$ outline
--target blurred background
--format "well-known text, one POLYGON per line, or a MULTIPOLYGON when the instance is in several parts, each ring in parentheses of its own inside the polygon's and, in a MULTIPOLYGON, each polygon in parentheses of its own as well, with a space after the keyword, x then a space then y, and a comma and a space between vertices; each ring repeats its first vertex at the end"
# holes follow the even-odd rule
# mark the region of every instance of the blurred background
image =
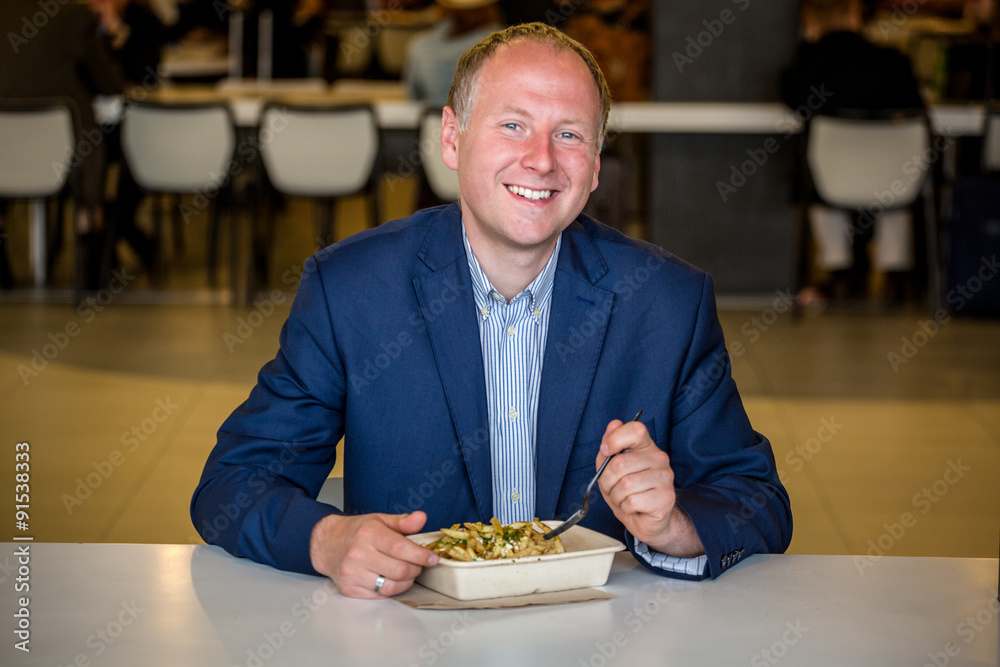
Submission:
POLYGON ((600 179, 586 212, 630 235, 654 242, 713 275, 734 375, 755 428, 770 439, 794 508, 793 553, 996 557, 1000 538, 1000 280, 996 280, 1000 247, 1000 130, 993 128, 997 19, 995 0, 840 2, 517 0, 94 0, 67 4, 6 0, 0 10, 0 33, 7 36, 0 76, 0 492, 12 497, 16 442, 30 442, 30 533, 39 541, 198 543, 187 506, 221 422, 247 397, 260 367, 273 357, 306 257, 328 243, 456 196, 454 177, 441 163, 434 135, 458 54, 502 25, 538 20, 557 26, 595 51, 616 100, 600 179))

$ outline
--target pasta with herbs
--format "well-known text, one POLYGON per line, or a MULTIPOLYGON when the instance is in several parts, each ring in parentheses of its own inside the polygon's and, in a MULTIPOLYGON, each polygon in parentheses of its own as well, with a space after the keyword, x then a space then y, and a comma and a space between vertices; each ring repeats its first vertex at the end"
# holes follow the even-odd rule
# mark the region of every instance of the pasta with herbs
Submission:
POLYGON ((550 530, 536 518, 533 522, 519 522, 503 525, 495 518, 491 518, 489 525, 482 522, 455 524, 450 528, 441 528, 442 537, 425 546, 442 557, 455 560, 468 561, 514 558, 564 553, 564 549, 559 535, 547 541, 542 536, 550 530))

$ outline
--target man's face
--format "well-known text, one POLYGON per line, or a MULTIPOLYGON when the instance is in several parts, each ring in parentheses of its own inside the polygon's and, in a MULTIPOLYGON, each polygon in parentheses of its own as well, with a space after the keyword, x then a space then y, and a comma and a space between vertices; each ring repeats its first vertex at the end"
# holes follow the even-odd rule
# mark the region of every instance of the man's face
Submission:
POLYGON ((551 249, 558 235, 574 220, 597 185, 600 162, 598 152, 600 104, 597 87, 586 65, 575 52, 543 43, 521 40, 500 48, 481 69, 466 132, 459 134, 453 110, 445 109, 441 149, 447 166, 458 170, 463 218, 470 240, 488 243, 501 253, 551 249))

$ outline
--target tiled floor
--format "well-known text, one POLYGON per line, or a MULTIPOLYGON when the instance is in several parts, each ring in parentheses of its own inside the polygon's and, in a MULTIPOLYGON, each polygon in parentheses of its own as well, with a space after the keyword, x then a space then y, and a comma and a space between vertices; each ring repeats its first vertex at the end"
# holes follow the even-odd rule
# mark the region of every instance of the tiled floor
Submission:
MULTIPOLYGON (((197 242, 166 280, 166 303, 142 304, 149 282, 143 275, 101 309, 76 310, 68 304, 0 302, 0 498, 13 498, 14 443, 28 441, 31 447, 31 533, 44 541, 199 542, 188 517, 188 502, 221 421, 247 396, 259 367, 275 353, 279 330, 295 287, 280 277, 301 262, 312 230, 296 218, 306 209, 294 208, 276 235, 272 287, 283 302, 274 306, 231 306, 204 288, 197 242)), ((1000 321, 953 320, 941 326, 907 363, 894 367, 889 358, 921 329, 924 313, 828 314, 794 323, 787 314, 774 315, 765 303, 740 310, 724 309, 721 316, 729 345, 740 341, 742 353, 733 358, 734 373, 754 426, 769 437, 793 503, 795 531, 790 551, 800 553, 997 557, 1000 526, 1000 321)))

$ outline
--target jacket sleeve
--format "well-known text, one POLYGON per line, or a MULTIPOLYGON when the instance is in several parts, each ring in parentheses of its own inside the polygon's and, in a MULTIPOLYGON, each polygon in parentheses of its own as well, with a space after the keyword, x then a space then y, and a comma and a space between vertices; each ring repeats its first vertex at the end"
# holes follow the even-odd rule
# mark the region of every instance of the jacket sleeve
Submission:
MULTIPOLYGON (((690 517, 706 552, 707 569, 691 574, 653 567, 646 558, 636 558, 642 564, 662 575, 689 579, 714 578, 752 553, 783 553, 791 540, 792 522, 789 498, 779 478, 770 444, 765 437, 752 429, 731 374, 730 360, 717 315, 711 279, 705 276, 696 322, 673 398, 673 417, 668 436, 668 451, 675 474, 676 502, 690 517)), ((628 534, 626 542, 635 554, 635 540, 628 534)))
POLYGON ((313 526, 323 517, 341 510, 314 500, 335 462, 335 448, 343 433, 345 384, 327 299, 315 256, 305 263, 303 277, 290 314, 281 332, 280 348, 274 360, 264 366, 248 399, 224 422, 192 500, 191 513, 194 525, 206 542, 221 546, 235 556, 246 557, 284 570, 316 574, 309 557, 309 541, 313 526))

